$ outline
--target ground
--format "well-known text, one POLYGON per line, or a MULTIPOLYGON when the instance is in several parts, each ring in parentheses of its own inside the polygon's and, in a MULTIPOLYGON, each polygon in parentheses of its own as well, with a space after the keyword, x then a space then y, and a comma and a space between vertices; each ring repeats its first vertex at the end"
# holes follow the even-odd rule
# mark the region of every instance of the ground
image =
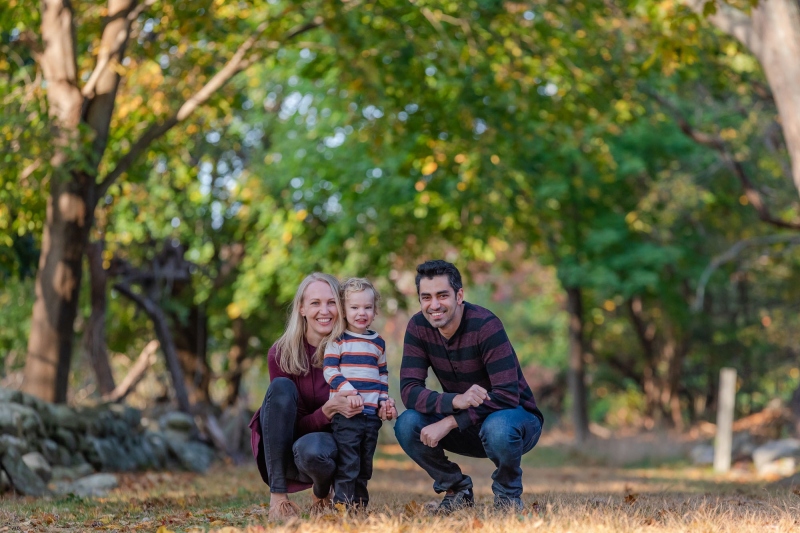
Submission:
MULTIPOLYGON (((487 460, 457 458, 475 483, 477 508, 448 518, 429 517, 426 506, 438 500, 425 473, 405 457, 397 445, 382 444, 375 461, 375 475, 370 484, 372 510, 368 516, 350 516, 335 511, 321 517, 307 517, 284 524, 268 522, 268 491, 253 465, 220 464, 204 475, 184 473, 141 473, 120 475, 121 486, 103 499, 85 499, 73 497, 37 499, 8 496, 0 501, 0 531, 75 531, 98 530, 121 531, 269 531, 442 533, 481 529, 481 533, 537 531, 558 532, 733 532, 800 531, 800 496, 790 488, 776 488, 746 471, 717 477, 709 468, 697 468, 678 462, 652 466, 653 454, 641 453, 676 446, 656 437, 647 442, 606 441, 591 445, 587 452, 577 453, 558 443, 542 444, 524 458, 525 514, 497 515, 491 509, 491 463, 487 460), (629 457, 628 467, 601 466, 615 461, 614 454, 629 457)), ((311 502, 309 492, 293 496, 303 508, 311 502)))

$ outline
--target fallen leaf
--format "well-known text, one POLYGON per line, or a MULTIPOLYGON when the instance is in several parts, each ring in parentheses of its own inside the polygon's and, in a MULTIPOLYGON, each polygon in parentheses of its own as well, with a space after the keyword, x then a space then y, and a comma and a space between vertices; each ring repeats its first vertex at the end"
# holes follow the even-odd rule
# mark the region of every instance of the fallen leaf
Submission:
POLYGON ((473 520, 472 525, 473 529, 481 529, 483 526, 483 522, 476 517, 473 520))
POLYGON ((639 495, 636 493, 629 493, 625 496, 624 500, 626 504, 627 503, 630 505, 637 501, 639 495))
POLYGON ((404 513, 408 516, 414 516, 422 513, 425 508, 414 500, 411 501, 404 506, 404 513))

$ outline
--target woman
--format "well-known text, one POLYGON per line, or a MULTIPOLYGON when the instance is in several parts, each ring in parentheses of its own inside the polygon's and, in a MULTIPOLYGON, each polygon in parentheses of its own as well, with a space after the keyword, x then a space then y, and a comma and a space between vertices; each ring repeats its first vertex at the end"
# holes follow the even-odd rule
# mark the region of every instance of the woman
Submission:
POLYGON ((328 274, 313 273, 305 278, 297 289, 285 332, 268 352, 268 364, 271 382, 262 405, 250 421, 252 449, 262 478, 270 487, 270 519, 283 520, 301 515, 300 508, 288 499, 288 494, 312 487, 312 511, 321 509, 330 504, 330 487, 336 467, 337 448, 330 429, 330 420, 337 412, 349 418, 361 412, 363 407, 351 408, 347 398, 354 391, 344 391, 332 397, 321 368, 321 352, 317 353, 317 346, 332 331, 340 313, 338 280, 328 274))

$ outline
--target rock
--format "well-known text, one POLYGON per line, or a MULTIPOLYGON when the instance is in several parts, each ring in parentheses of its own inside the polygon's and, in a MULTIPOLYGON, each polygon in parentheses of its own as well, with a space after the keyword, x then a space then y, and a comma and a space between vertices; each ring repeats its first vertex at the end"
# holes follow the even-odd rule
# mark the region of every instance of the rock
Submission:
POLYGON ((96 470, 117 471, 133 470, 127 452, 117 439, 104 439, 96 437, 89 437, 88 440, 89 445, 86 454, 86 458, 90 464, 94 466, 96 470))
POLYGON ((108 409, 115 414, 117 419, 125 423, 126 427, 126 432, 129 433, 131 429, 138 430, 142 419, 141 411, 126 405, 120 404, 109 404, 108 409))
POLYGON ((80 497, 101 497, 107 495, 109 491, 118 487, 118 481, 115 475, 106 473, 99 473, 90 475, 79 479, 71 483, 60 483, 56 485, 55 491, 60 494, 73 494, 80 497))
POLYGON ((38 412, 44 411, 49 404, 41 399, 35 397, 28 394, 22 394, 21 405, 28 407, 38 412))
POLYGON ((20 391, 7 388, 3 387, 0 387, 0 403, 15 403, 19 404, 22 403, 23 395, 20 391))
POLYGON ((70 456, 70 461, 68 465, 65 465, 72 467, 81 466, 85 464, 91 464, 87 460, 84 454, 79 452, 76 452, 70 456))
POLYGON ((169 448, 166 438, 161 432, 146 432, 144 436, 144 445, 150 448, 151 455, 154 461, 155 468, 163 468, 167 463, 169 448))
POLYGON ((63 404, 48 404, 47 408, 50 414, 57 422, 58 427, 65 430, 78 433, 85 433, 88 427, 88 423, 85 416, 73 409, 63 404))
POLYGON ((797 461, 795 457, 783 457, 762 465, 758 470, 759 475, 764 476, 773 476, 784 477, 793 475, 797 468, 797 461))
POLYGON ((195 429, 195 424, 193 418, 189 415, 185 413, 177 411, 165 413, 159 420, 159 424, 161 428, 165 430, 168 429, 174 430, 180 432, 189 433, 195 429))
POLYGON ((74 451, 78 450, 78 441, 75 435, 70 431, 64 428, 57 428, 54 434, 52 434, 53 440, 62 445, 66 447, 66 449, 70 451, 74 451))
POLYGON ((178 431, 171 429, 167 428, 161 431, 167 441, 185 443, 190 441, 190 435, 188 432, 178 431))
POLYGON ((59 445, 54 441, 50 439, 43 439, 40 443, 40 451, 44 456, 48 463, 55 465, 56 464, 61 464, 59 461, 60 457, 59 450, 59 445))
POLYGON ((30 451, 30 445, 27 440, 6 434, 4 435, 0 435, 0 455, 11 448, 15 449, 21 456, 29 451, 30 451))
POLYGON ((690 452, 690 457, 694 465, 708 465, 713 464, 714 456, 714 446, 707 444, 700 444, 693 447, 690 452))
POLYGON ((209 447, 201 443, 194 441, 183 443, 172 441, 167 441, 171 452, 175 456, 182 467, 187 470, 200 473, 204 472, 209 468, 214 457, 214 451, 209 447))
POLYGON ((769 442, 757 448, 753 452, 753 460, 757 470, 760 475, 767 475, 777 473, 781 475, 788 475, 792 474, 795 466, 794 462, 796 457, 800 457, 800 440, 794 439, 783 439, 769 442), (786 458, 793 460, 791 461, 783 461, 778 464, 772 464, 786 458), (792 471, 785 474, 780 472, 787 472, 791 464, 792 471))
POLYGON ((83 463, 79 465, 71 467, 57 466, 53 468, 52 475, 52 480, 73 480, 85 477, 95 473, 94 469, 87 463, 83 463))
POLYGON ((16 437, 37 436, 44 436, 44 428, 40 415, 32 408, 24 405, 13 403, 0 403, 0 434, 9 434, 16 437))
POLYGON ((126 448, 128 451, 129 456, 134 465, 136 470, 154 468, 152 457, 148 453, 150 449, 149 445, 147 445, 142 437, 138 435, 134 435, 126 441, 126 448))
POLYGON ((9 448, 0 458, 0 464, 7 474, 14 488, 19 492, 25 495, 36 496, 42 496, 48 493, 47 487, 40 477, 34 472, 23 462, 22 457, 14 448, 9 448))
POLYGON ((43 455, 37 452, 31 452, 22 456, 22 461, 46 483, 49 482, 52 476, 52 470, 51 466, 43 455))
POLYGON ((0 494, 11 490, 12 486, 10 480, 8 476, 4 470, 0 469, 0 494))
POLYGON ((758 445, 751 434, 745 431, 733 433, 732 444, 732 457, 733 461, 749 460, 758 445))

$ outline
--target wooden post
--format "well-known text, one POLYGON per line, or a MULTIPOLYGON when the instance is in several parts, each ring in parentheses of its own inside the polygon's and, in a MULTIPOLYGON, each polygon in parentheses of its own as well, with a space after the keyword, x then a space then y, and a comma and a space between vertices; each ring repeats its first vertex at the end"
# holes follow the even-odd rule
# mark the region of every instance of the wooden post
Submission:
POLYGON ((725 473, 730 471, 732 450, 732 430, 734 413, 737 372, 732 368, 722 368, 720 372, 720 379, 717 416, 717 423, 714 456, 714 470, 719 473, 725 473))

